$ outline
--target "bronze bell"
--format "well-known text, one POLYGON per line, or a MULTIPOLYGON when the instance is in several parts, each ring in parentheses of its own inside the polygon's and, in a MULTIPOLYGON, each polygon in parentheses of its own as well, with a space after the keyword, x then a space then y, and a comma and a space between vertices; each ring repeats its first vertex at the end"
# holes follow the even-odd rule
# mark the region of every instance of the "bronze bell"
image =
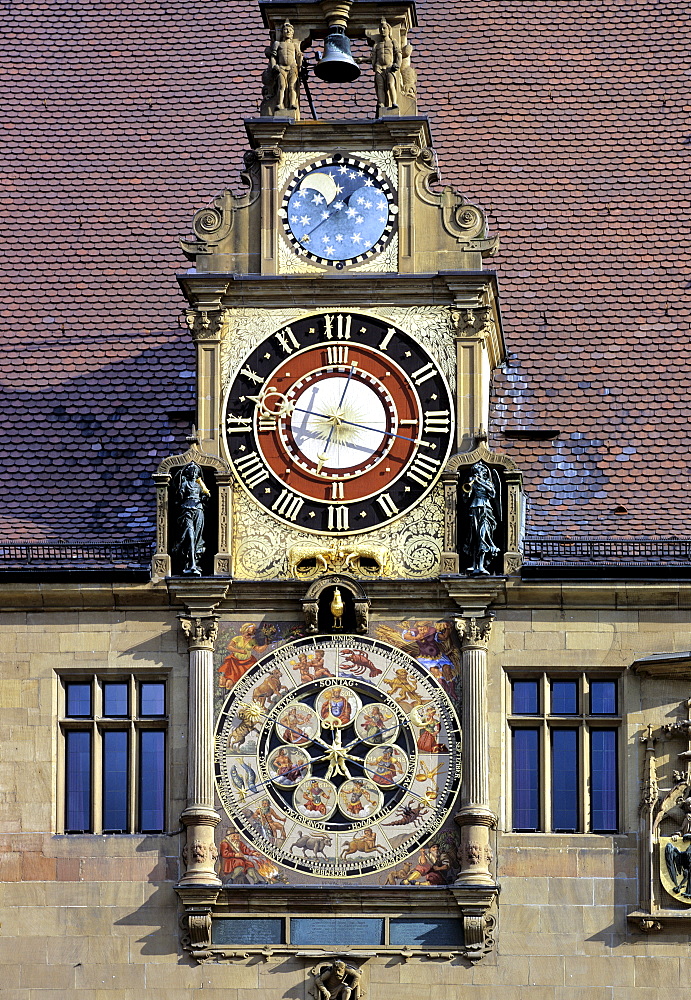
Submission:
POLYGON ((348 83, 357 79, 360 75, 361 71, 352 56, 349 39, 342 26, 332 26, 329 33, 325 39, 323 56, 314 69, 316 76, 328 83, 348 83))

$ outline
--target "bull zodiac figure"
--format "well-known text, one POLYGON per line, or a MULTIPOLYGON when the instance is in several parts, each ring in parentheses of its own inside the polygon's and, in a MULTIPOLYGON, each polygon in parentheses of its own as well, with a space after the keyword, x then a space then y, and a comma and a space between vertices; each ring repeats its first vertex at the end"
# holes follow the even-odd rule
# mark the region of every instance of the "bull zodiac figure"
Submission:
POLYGON ((680 850, 672 843, 668 843, 665 848, 665 863, 673 884, 673 891, 685 898, 691 898, 691 843, 684 852, 680 850))

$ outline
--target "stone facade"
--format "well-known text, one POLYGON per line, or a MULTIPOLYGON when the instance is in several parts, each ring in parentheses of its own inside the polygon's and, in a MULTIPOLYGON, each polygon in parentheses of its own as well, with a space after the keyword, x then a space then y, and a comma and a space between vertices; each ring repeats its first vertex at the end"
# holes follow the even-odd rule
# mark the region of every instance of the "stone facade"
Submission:
MULTIPOLYGON (((181 950, 175 885, 180 876, 178 816, 184 807, 187 777, 187 644, 164 586, 5 586, 1 622, 3 720, 2 895, 2 981, 14 1000, 44 1000, 68 997, 133 1000, 143 994, 174 1000, 219 996, 225 999, 306 997, 313 957, 266 956, 198 964, 181 950), (163 675, 168 679, 170 759, 167 835, 59 835, 59 776, 58 675, 86 676, 91 670, 107 677, 163 675)), ((472 984, 474 997, 537 997, 549 1000, 681 996, 689 973, 685 944, 687 911, 648 933, 628 915, 639 912, 644 879, 639 860, 639 808, 645 751, 640 739, 649 724, 656 730, 685 716, 688 668, 650 677, 634 667, 657 653, 684 654, 688 645, 688 614, 691 586, 672 583, 603 585, 565 582, 500 584, 493 607, 496 616, 489 645, 487 703, 490 726, 490 797, 500 821, 492 845, 500 888, 494 950, 479 962, 372 957, 360 960, 368 997, 451 998, 472 984), (506 673, 529 670, 622 676, 621 832, 615 835, 511 833, 506 810, 506 673)), ((411 610, 403 596, 396 602, 402 617, 429 609, 438 617, 454 614, 454 603, 428 590, 411 610)), ((238 587, 232 602, 232 617, 257 611, 257 595, 238 587)), ((658 759, 661 788, 680 748, 668 745, 658 759)), ((384 594, 373 587, 373 622, 384 608, 384 594)), ((222 621, 231 611, 229 603, 218 608, 222 621)))

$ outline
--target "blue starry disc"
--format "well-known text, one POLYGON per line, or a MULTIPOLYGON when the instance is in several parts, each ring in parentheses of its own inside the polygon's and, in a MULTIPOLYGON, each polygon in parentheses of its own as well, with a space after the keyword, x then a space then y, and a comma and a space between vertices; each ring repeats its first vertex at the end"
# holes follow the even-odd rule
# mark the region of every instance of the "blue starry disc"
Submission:
POLYGON ((372 165, 347 157, 334 157, 311 164, 297 173, 286 190, 281 211, 289 239, 296 252, 320 262, 341 265, 356 263, 382 250, 389 241, 393 232, 397 210, 389 181, 372 165))

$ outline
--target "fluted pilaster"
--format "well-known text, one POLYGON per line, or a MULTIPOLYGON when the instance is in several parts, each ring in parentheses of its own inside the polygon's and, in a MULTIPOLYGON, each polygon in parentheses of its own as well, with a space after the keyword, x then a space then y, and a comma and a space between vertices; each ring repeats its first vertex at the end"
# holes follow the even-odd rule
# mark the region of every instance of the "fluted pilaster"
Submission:
POLYGON ((215 868, 217 853, 214 841, 214 829, 220 818, 214 807, 213 740, 213 646, 218 630, 218 617, 210 614, 203 617, 180 616, 181 626, 188 640, 189 662, 188 737, 188 782, 187 805, 180 818, 187 828, 187 843, 183 854, 186 870, 180 884, 220 884, 215 868))
POLYGON ((456 627, 461 640, 462 659, 462 698, 461 717, 463 738, 461 808, 455 818, 461 829, 461 843, 459 858, 461 868, 457 881, 490 884, 494 881, 489 869, 493 856, 489 839, 490 830, 496 826, 496 817, 489 804, 489 725, 487 709, 487 651, 494 615, 487 614, 481 617, 460 617, 456 619, 456 627))

